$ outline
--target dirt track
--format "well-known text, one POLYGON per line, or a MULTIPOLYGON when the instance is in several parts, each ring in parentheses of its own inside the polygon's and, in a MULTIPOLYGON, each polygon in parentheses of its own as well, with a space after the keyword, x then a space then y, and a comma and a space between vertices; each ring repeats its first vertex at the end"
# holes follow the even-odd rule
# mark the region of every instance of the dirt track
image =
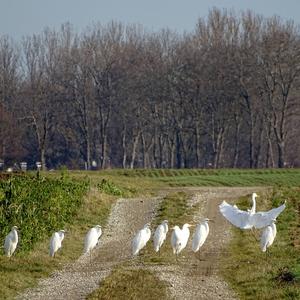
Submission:
MULTIPOLYGON (((131 259, 130 244, 134 233, 153 218, 160 198, 119 199, 112 210, 107 227, 103 231, 103 236, 98 247, 93 255, 91 264, 90 257, 82 256, 74 263, 68 266, 62 271, 54 273, 50 278, 42 280, 37 288, 31 289, 20 295, 17 299, 84 299, 90 293, 97 288, 102 279, 108 275, 114 266, 124 261, 131 259)), ((222 254, 224 247, 230 236, 229 225, 220 214, 218 210, 218 204, 225 200, 234 200, 240 196, 249 194, 254 191, 262 191, 262 188, 217 188, 181 188, 191 193, 190 205, 200 203, 198 212, 194 216, 194 221, 198 221, 202 217, 208 217, 216 221, 210 227, 210 234, 201 251, 201 261, 192 253, 190 243, 185 249, 178 265, 147 267, 157 273, 159 277, 168 283, 172 298, 179 299, 237 299, 234 294, 223 280, 217 276, 217 262, 222 254)), ((162 193, 166 194, 167 190, 162 193)))
POLYGON ((219 212, 218 205, 224 200, 230 201, 244 195, 250 194, 255 191, 258 192, 263 192, 266 188, 231 188, 223 187, 217 188, 193 188, 181 189, 191 192, 193 195, 190 201, 190 205, 200 204, 198 212, 194 216, 194 221, 198 221, 203 217, 207 217, 214 220, 214 223, 210 223, 210 232, 206 242, 200 250, 202 252, 195 255, 191 250, 191 237, 188 244, 178 265, 161 266, 151 268, 159 274, 160 278, 168 283, 172 298, 177 299, 212 299, 237 299, 237 297, 222 278, 218 277, 218 263, 221 255, 224 255, 225 247, 230 238, 230 225, 219 212))

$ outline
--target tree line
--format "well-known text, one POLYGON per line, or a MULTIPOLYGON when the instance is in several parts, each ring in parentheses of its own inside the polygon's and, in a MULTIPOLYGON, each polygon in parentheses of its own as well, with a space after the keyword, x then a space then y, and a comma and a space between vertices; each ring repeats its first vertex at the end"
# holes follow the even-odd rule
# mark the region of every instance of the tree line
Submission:
POLYGON ((46 29, 41 33, 27 36, 17 43, 7 36, 0 36, 0 158, 7 164, 26 160, 32 167, 36 161, 41 161, 43 167, 54 168, 65 165, 71 168, 91 168, 96 161, 98 168, 120 167, 125 168, 194 168, 247 167, 252 168, 300 166, 300 126, 299 113, 300 43, 299 26, 291 21, 284 21, 277 17, 266 18, 249 11, 236 14, 232 11, 212 9, 207 17, 199 19, 193 31, 180 34, 167 29, 152 33, 139 25, 126 25, 116 22, 92 25, 79 34, 75 32, 70 24, 63 24, 59 30, 46 29))

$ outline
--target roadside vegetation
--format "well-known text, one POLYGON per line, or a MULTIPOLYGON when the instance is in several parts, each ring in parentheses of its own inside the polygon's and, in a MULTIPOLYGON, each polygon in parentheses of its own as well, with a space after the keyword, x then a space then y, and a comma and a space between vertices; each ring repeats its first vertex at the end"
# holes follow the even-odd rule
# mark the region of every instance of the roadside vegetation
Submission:
MULTIPOLYGON (((237 292, 241 299, 300 299, 300 213, 300 188, 275 188, 268 199, 259 199, 259 210, 267 210, 282 204, 283 200, 287 200, 287 206, 283 213, 278 217, 277 228, 277 235, 273 244, 269 249, 268 255, 264 253, 260 250, 259 243, 249 231, 243 231, 233 227, 233 237, 223 258, 220 264, 221 272, 223 276, 230 284, 233 289, 237 292)), ((241 198, 237 204, 241 209, 245 209, 249 206, 246 198, 241 198)))

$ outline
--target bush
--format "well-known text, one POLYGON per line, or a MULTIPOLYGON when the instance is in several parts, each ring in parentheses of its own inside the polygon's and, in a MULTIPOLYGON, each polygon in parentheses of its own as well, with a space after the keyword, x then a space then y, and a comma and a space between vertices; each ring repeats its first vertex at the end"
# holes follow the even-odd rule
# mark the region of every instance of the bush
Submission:
POLYGON ((102 179, 101 183, 98 184, 98 189, 103 192, 110 195, 118 196, 122 196, 124 195, 124 191, 120 188, 118 187, 112 182, 108 180, 104 179, 102 179))
POLYGON ((71 179, 62 176, 60 179, 40 178, 28 176, 12 176, 14 177, 0 181, 0 240, 3 241, 6 235, 14 225, 18 226, 20 239, 18 247, 21 251, 26 251, 31 250, 36 243, 47 237, 54 231, 64 228, 66 223, 71 223, 78 209, 82 203, 84 194, 86 193, 88 186, 87 182, 72 181, 71 179))

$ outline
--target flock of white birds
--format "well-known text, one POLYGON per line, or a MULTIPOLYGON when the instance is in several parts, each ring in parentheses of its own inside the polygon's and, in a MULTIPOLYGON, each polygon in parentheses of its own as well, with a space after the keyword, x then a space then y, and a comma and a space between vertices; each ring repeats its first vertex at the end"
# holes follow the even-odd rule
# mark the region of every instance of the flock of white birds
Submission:
MULTIPOLYGON (((100 225, 96 225, 90 229, 85 236, 84 243, 84 254, 90 253, 97 245, 102 234, 102 230, 100 225)), ((17 227, 13 226, 9 234, 5 237, 4 247, 5 255, 10 258, 15 251, 19 240, 18 235, 17 227)), ((50 239, 49 254, 51 257, 55 257, 56 252, 62 247, 62 243, 66 232, 65 230, 61 230, 53 233, 50 239)))
MULTIPOLYGON (((171 228, 173 229, 171 236, 171 244, 173 251, 177 258, 178 255, 187 245, 190 234, 189 227, 195 226, 193 225, 186 223, 181 228, 177 225, 171 228)), ((132 254, 136 255, 144 248, 151 237, 150 223, 146 223, 142 229, 138 231, 134 238, 132 242, 132 254)), ((195 252, 199 251, 200 248, 204 243, 209 233, 209 229, 208 222, 211 219, 205 218, 202 222, 198 224, 194 233, 193 237, 192 246, 192 250, 195 252)), ((155 252, 159 252, 161 247, 166 239, 168 231, 168 220, 164 220, 156 229, 153 236, 153 243, 155 252)))
MULTIPOLYGON (((268 247, 272 245, 276 236, 277 231, 275 223, 278 216, 286 207, 285 203, 279 207, 263 212, 256 212, 256 201, 257 193, 252 193, 252 208, 245 211, 241 210, 235 205, 231 205, 224 201, 219 205, 219 209, 222 215, 233 225, 241 229, 263 229, 260 238, 260 246, 262 251, 266 252, 268 247)), ((178 254, 186 247, 190 236, 190 231, 188 227, 195 226, 187 223, 181 227, 177 226, 172 227, 171 244, 173 251, 177 258, 178 254)), ((207 239, 209 232, 209 227, 208 222, 213 220, 206 218, 197 225, 192 240, 192 248, 193 252, 197 252, 207 239)), ((136 255, 145 247, 151 236, 150 224, 146 223, 142 229, 138 231, 133 240, 132 245, 132 254, 136 255)), ((164 220, 156 229, 153 236, 154 249, 157 253, 159 251, 166 238, 168 230, 168 221, 164 220)))
MULTIPOLYGON (((269 246, 271 246, 276 236, 277 231, 275 223, 278 216, 286 207, 285 203, 278 207, 265 212, 256 212, 256 201, 257 193, 252 193, 252 208, 245 211, 240 209, 235 205, 231 205, 224 201, 219 205, 219 209, 222 215, 233 225, 241 229, 263 229, 261 234, 260 241, 261 250, 265 253, 269 246)), ((187 223, 181 227, 177 226, 172 227, 171 242, 172 248, 177 260, 178 254, 186 247, 190 236, 190 227, 195 226, 187 223)), ((209 227, 208 223, 211 219, 205 218, 196 226, 192 240, 192 250, 196 253, 205 242, 209 233, 209 227)), ((146 223, 142 229, 137 232, 132 242, 132 253, 135 257, 146 245, 151 237, 150 223, 146 223)), ((102 234, 102 230, 100 225, 96 225, 89 230, 86 235, 84 241, 84 254, 91 254, 92 250, 96 247, 102 234)), ((154 252, 159 252, 166 238, 169 229, 167 220, 164 220, 156 229, 153 236, 154 252)), ((18 243, 18 236, 17 227, 13 226, 10 232, 5 238, 4 247, 6 256, 11 257, 15 251, 18 243)), ((50 257, 54 257, 56 253, 62 246, 62 242, 66 233, 63 229, 52 234, 50 241, 49 250, 50 257)))

